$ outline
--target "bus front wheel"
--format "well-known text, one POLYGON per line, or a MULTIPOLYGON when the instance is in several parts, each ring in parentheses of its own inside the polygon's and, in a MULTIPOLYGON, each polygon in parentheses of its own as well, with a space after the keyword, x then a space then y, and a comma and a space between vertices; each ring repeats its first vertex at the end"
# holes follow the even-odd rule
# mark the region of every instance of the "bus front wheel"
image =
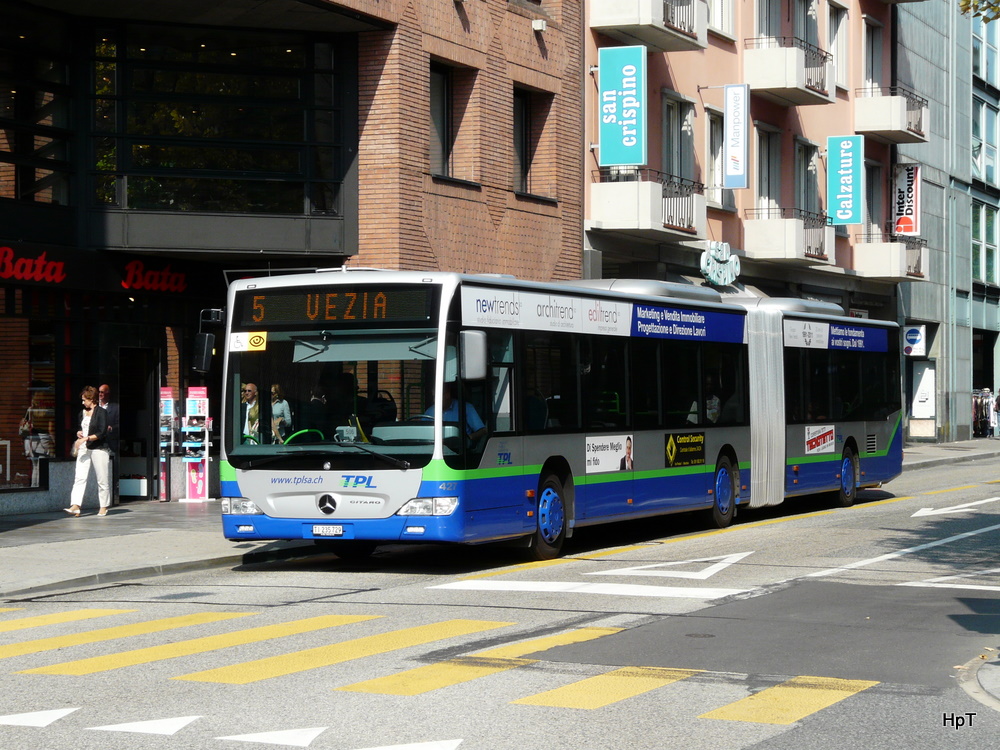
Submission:
POLYGON ((739 472, 735 469, 727 456, 721 456, 717 465, 713 490, 712 522, 719 528, 726 528, 732 524, 739 495, 739 472))
POLYGON ((844 507, 852 506, 857 498, 858 472, 858 460, 851 448, 847 447, 844 451, 841 462, 840 485, 837 495, 837 505, 844 507))
POLYGON ((537 518, 536 529, 533 535, 529 549, 531 558, 538 561, 556 558, 560 553, 565 539, 567 523, 563 484, 555 475, 547 475, 540 486, 536 514, 537 518))

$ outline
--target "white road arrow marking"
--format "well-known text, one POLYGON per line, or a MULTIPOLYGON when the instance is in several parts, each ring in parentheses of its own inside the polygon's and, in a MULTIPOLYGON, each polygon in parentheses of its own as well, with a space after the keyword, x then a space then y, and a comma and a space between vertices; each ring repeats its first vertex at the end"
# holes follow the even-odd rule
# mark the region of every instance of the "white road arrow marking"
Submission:
POLYGON ((297 747, 308 747, 313 740, 329 727, 320 727, 318 728, 308 728, 250 734, 215 738, 221 740, 230 740, 292 746, 297 747))
POLYGON ((20 726, 41 727, 45 727, 63 717, 80 709, 78 708, 63 709, 49 710, 20 714, 0 716, 0 725, 20 726))
POLYGON ((173 735, 194 721, 202 717, 199 716, 187 716, 166 719, 136 722, 87 728, 93 730, 127 732, 136 733, 166 735, 173 735))
POLYGON ((1000 500, 1000 497, 993 497, 982 500, 941 509, 925 508, 919 510, 910 517, 918 517, 962 512, 974 506, 980 505, 1000 500))
POLYGON ((378 747, 379 748, 368 748, 365 750, 454 750, 464 741, 460 739, 459 740, 443 741, 438 741, 378 747))
POLYGON ((664 563, 587 573, 587 575, 624 575, 666 577, 705 580, 722 570, 752 554, 753 550, 749 552, 664 563), (698 571, 673 571, 659 570, 659 568, 678 566, 713 561, 719 561, 698 571))

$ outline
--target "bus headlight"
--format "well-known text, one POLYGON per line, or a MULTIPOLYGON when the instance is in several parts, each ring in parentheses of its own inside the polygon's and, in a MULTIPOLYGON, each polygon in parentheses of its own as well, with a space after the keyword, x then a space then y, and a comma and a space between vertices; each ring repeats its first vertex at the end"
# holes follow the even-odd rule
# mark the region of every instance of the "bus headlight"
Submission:
POLYGON ((458 497, 428 497, 424 498, 416 498, 409 500, 396 514, 403 516, 448 516, 454 513, 458 505, 458 497))
POLYGON ((221 498, 221 514, 244 515, 260 515, 264 513, 254 502, 246 498, 232 497, 221 498))

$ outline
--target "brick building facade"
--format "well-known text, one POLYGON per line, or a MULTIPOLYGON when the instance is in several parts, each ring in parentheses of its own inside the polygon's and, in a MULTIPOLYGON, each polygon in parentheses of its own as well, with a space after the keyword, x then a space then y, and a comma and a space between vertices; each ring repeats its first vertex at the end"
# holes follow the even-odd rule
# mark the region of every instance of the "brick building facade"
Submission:
POLYGON ((583 209, 583 4, 561 0, 270 0, 123 2, 116 0, 0 0, 0 252, 11 272, 0 274, 0 340, 10 364, 0 399, 0 438, 12 447, 0 473, 0 513, 53 509, 65 505, 72 468, 69 452, 82 386, 109 383, 121 399, 122 476, 149 478, 139 499, 156 497, 159 466, 158 402, 160 388, 171 388, 179 404, 194 384, 219 394, 219 362, 206 374, 189 366, 205 308, 224 308, 227 283, 234 278, 300 269, 351 266, 502 273, 540 280, 580 277, 583 209), (52 430, 47 472, 35 473, 17 434, 18 421, 35 396, 43 398, 52 430), (42 257, 65 273, 22 273, 42 257))

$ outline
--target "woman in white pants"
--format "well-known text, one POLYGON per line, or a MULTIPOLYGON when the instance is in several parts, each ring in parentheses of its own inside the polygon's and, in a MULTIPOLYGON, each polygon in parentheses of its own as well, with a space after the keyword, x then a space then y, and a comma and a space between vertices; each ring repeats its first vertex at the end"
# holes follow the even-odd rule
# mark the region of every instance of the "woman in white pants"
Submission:
POLYGON ((96 387, 87 386, 80 394, 84 408, 80 415, 80 427, 75 444, 76 460, 75 479, 71 493, 71 506, 63 510, 73 516, 79 516, 89 476, 91 466, 93 466, 97 480, 100 510, 97 515, 105 516, 110 505, 110 493, 109 476, 110 456, 107 443, 108 424, 106 410, 97 406, 98 394, 96 387))

